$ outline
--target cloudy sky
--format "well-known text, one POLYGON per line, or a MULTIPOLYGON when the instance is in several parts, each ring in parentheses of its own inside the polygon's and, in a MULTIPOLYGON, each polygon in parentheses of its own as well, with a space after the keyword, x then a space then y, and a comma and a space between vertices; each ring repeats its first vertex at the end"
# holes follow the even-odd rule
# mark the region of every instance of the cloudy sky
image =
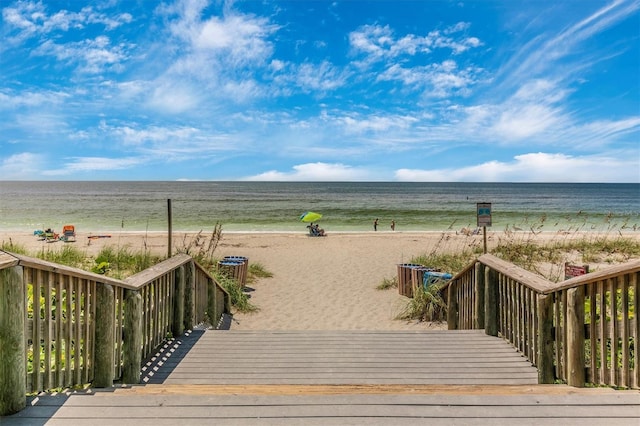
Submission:
POLYGON ((581 182, 640 182, 640 0, 561 0, 305 1, 109 0, 88 2, 69 0, 0 0, 0 180, 171 180, 581 182))

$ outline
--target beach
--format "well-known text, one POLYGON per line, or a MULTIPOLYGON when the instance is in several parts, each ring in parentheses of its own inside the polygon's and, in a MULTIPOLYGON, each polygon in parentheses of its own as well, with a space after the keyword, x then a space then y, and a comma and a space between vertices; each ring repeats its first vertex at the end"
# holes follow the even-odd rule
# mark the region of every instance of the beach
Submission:
MULTIPOLYGON (((397 265, 410 262, 413 257, 433 252, 443 253, 459 251, 471 247, 482 247, 484 236, 455 232, 372 232, 332 233, 325 237, 310 237, 305 232, 275 233, 224 233, 214 255, 217 259, 226 256, 246 256, 250 263, 259 262, 273 277, 260 279, 248 286, 251 302, 260 309, 256 313, 234 313, 231 328, 239 330, 418 330, 446 328, 446 324, 396 320, 396 316, 406 305, 409 299, 398 294, 398 289, 379 290, 375 288, 385 279, 397 276, 397 265)), ((66 243, 60 241, 49 243, 40 241, 33 235, 22 232, 1 232, 0 239, 3 243, 12 242, 20 245, 32 253, 42 250, 59 250, 69 244, 93 257, 105 246, 116 248, 127 247, 134 251, 146 249, 161 256, 167 253, 167 234, 159 232, 150 233, 134 232, 102 234, 98 233, 78 233, 76 242, 66 243), (110 238, 87 238, 98 235, 110 235, 110 238)), ((185 246, 195 234, 176 233, 171 237, 174 250, 185 246)), ((563 236, 553 233, 542 233, 534 237, 539 241, 580 237, 577 235, 563 236)), ((492 247, 501 238, 501 234, 488 232, 488 246, 492 247)), ((591 264, 591 271, 606 268, 608 264, 591 264)), ((632 233, 627 237, 640 239, 639 233, 632 233)), ((522 238, 532 238, 531 234, 523 234, 522 238)))

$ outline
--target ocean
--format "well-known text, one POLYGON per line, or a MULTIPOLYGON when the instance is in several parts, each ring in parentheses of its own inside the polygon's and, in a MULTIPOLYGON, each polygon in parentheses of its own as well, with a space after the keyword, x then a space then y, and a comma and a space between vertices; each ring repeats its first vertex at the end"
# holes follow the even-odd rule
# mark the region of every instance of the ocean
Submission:
POLYGON ((306 210, 323 214, 320 224, 328 232, 352 232, 373 231, 373 220, 379 218, 378 231, 389 231, 392 219, 396 224, 396 231, 443 231, 477 227, 477 203, 491 203, 491 230, 515 229, 545 231, 640 232, 640 184, 508 183, 410 183, 388 182, 255 182, 63 181, 52 182, 30 181, 0 181, 0 231, 32 231, 49 227, 60 231, 65 224, 74 224, 78 232, 114 232, 163 231, 167 229, 167 200, 171 199, 172 225, 174 232, 212 231, 216 223, 220 223, 224 232, 306 232, 306 225, 298 219, 306 210))

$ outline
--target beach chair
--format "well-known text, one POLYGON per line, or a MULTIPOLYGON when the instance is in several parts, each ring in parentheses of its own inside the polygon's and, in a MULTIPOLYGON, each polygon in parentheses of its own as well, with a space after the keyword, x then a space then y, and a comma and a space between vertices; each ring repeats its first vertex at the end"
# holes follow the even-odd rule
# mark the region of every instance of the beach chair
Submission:
POLYGON ((63 228, 63 233, 61 239, 65 242, 76 241, 76 237, 75 228, 73 225, 65 225, 63 228))
POLYGON ((49 242, 54 242, 58 240, 59 238, 59 234, 54 231, 50 228, 47 228, 44 232, 44 241, 49 242))

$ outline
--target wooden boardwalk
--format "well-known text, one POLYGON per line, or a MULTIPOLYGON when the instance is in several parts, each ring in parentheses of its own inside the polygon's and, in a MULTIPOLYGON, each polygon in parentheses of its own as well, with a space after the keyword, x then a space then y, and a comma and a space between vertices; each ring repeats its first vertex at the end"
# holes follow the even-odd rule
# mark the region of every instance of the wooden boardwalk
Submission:
POLYGON ((68 392, 30 399, 28 408, 13 416, 0 418, 0 425, 71 425, 76 424, 109 425, 219 424, 226 425, 374 425, 445 424, 449 425, 500 424, 577 424, 640 425, 640 391, 616 391, 608 388, 578 389, 560 385, 537 385, 537 372, 528 361, 501 339, 490 337, 479 331, 437 331, 415 332, 389 331, 282 331, 254 332, 209 330, 193 332, 166 345, 144 368, 143 385, 77 393, 68 392))

